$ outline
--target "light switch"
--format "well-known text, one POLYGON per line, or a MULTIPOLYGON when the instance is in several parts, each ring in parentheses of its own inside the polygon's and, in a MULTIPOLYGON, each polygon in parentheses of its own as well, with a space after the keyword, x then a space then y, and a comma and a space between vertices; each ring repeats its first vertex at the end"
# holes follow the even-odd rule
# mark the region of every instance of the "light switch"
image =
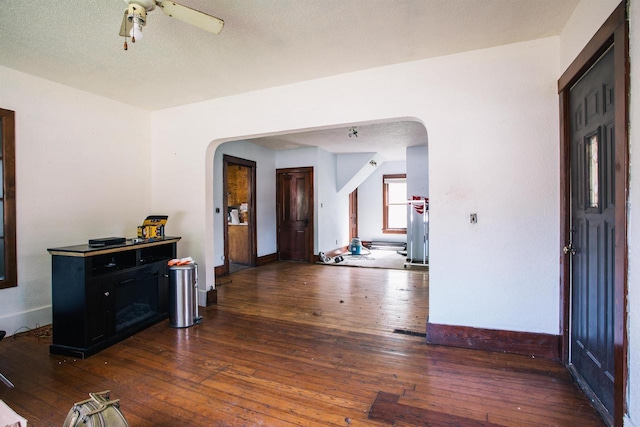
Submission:
POLYGON ((477 222, 477 213, 471 213, 470 216, 470 223, 472 224, 476 224, 477 222))

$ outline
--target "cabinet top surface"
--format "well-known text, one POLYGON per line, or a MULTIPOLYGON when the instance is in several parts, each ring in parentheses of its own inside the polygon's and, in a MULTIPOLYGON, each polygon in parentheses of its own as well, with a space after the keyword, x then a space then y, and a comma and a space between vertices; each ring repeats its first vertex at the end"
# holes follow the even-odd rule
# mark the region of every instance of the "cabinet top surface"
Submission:
POLYGON ((78 257, 85 257, 129 250, 167 244, 174 243, 180 240, 182 237, 168 237, 161 238, 149 239, 141 241, 134 241, 134 239, 127 239, 125 243, 113 245, 101 246, 94 246, 86 244, 77 245, 47 249, 51 255, 73 256, 78 257))

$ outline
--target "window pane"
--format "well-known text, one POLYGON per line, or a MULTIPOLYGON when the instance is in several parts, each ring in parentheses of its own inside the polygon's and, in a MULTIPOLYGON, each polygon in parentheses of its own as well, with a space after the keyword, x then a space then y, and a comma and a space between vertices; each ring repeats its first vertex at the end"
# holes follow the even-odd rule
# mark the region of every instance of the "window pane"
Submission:
POLYGON ((388 205, 388 222, 387 227, 393 229, 405 229, 407 225, 407 208, 406 204, 401 205, 388 205))
POLYGON ((397 182, 393 183, 388 183, 388 204, 397 203, 402 203, 406 202, 407 198, 407 191, 406 182, 397 182))
MULTIPOLYGON (((3 175, 3 161, 4 160, 0 159, 0 198, 3 198, 4 196, 3 175)), ((3 213, 3 211, 0 211, 0 213, 3 213)))
POLYGON ((598 139, 597 135, 593 135, 589 140, 586 146, 587 152, 587 164, 588 176, 589 194, 588 192, 589 207, 596 208, 599 206, 599 176, 598 174, 599 170, 598 166, 599 162, 598 157, 598 139))
POLYGON ((2 200, 0 200, 0 238, 4 238, 4 201, 2 200))

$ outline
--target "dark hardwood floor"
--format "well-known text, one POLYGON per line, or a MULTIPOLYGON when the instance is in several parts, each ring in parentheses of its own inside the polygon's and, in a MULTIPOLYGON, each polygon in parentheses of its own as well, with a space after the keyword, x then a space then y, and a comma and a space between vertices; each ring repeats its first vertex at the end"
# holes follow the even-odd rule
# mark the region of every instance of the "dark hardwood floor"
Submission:
POLYGON ((0 383, 0 398, 29 421, 29 426, 60 426, 73 403, 88 398, 88 393, 110 389, 113 398, 121 398, 121 408, 131 426, 281 426, 285 425, 460 426, 600 426, 604 423, 562 365, 552 361, 521 356, 425 345, 424 337, 394 331, 424 333, 428 309, 428 272, 337 267, 292 263, 275 263, 245 270, 219 280, 217 305, 199 309, 204 323, 187 329, 173 329, 166 320, 85 360, 49 355, 46 329, 0 341, 0 370, 17 386, 12 390, 0 383))

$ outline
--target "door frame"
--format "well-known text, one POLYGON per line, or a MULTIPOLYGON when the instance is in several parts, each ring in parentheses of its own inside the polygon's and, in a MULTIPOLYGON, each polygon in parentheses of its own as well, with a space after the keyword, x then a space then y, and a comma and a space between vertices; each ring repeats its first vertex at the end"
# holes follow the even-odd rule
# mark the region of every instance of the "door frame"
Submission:
POLYGON ((248 219, 249 241, 249 245, 250 259, 249 266, 254 267, 257 262, 257 238, 256 223, 257 219, 256 200, 256 162, 251 160, 244 159, 225 154, 223 156, 223 214, 224 254, 224 274, 229 274, 229 244, 227 210, 228 212, 228 184, 227 169, 229 165, 238 165, 250 168, 249 198, 248 202, 250 215, 248 219))
MULTIPOLYGON (((311 193, 308 200, 309 206, 309 214, 310 218, 308 226, 307 249, 308 256, 307 263, 315 263, 314 243, 315 245, 315 192, 314 169, 313 167, 294 167, 292 168, 280 168, 276 169, 276 209, 279 210, 281 208, 279 200, 280 200, 280 191, 281 191, 278 178, 280 174, 293 173, 307 173, 310 180, 310 189, 311 193)), ((277 253, 279 259, 280 253, 280 214, 277 212, 276 236, 277 240, 277 253)))
MULTIPOLYGON (((624 0, 614 11, 558 80, 560 123, 560 242, 559 253, 560 275, 560 329, 562 331, 561 348, 562 362, 567 366, 569 362, 570 308, 571 296, 571 268, 570 255, 565 254, 562 249, 569 242, 571 206, 570 189, 570 135, 569 90, 597 61, 611 46, 614 50, 615 162, 615 245, 616 251, 614 265, 615 270, 614 283, 614 410, 612 422, 614 426, 623 426, 624 416, 626 412, 626 393, 628 369, 627 360, 628 345, 626 332, 627 284, 627 202, 629 177, 628 168, 628 105, 629 71, 628 21, 626 8, 624 0)), ((602 412, 603 408, 597 408, 602 412)))

